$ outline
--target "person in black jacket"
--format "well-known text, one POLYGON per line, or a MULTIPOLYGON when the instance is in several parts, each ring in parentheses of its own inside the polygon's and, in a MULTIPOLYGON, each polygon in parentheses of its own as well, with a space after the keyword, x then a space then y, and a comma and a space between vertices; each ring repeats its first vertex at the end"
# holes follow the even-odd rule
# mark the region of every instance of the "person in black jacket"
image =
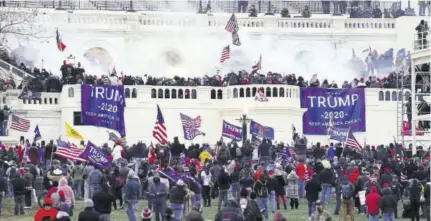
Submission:
POLYGON ((230 181, 231 185, 232 195, 236 200, 239 204, 240 196, 240 192, 241 188, 240 183, 240 167, 235 165, 233 173, 230 176, 230 181))
POLYGON ((335 178, 334 179, 334 174, 332 169, 328 168, 326 168, 322 170, 322 172, 318 175, 318 179, 321 185, 321 189, 322 189, 320 200, 322 204, 326 204, 329 202, 331 194, 332 186, 333 183, 335 178))
POLYGON ((412 221, 416 218, 417 221, 421 220, 420 219, 419 208, 420 210, 420 202, 421 196, 422 186, 418 181, 417 179, 413 179, 411 182, 410 186, 408 187, 409 191, 410 199, 410 203, 412 211, 412 221))
POLYGON ((260 179, 256 181, 253 187, 253 191, 257 193, 258 198, 258 202, 259 208, 262 212, 266 220, 269 216, 268 211, 268 201, 269 193, 267 179, 266 179, 264 174, 261 174, 259 178, 260 179))
POLYGON ((94 204, 92 200, 90 199, 86 199, 84 202, 84 211, 80 212, 78 216, 78 221, 92 221, 96 220, 96 221, 100 219, 98 213, 94 211, 93 206, 94 208, 94 204))
POLYGON ((426 213, 427 221, 430 221, 430 209, 431 211, 430 205, 431 201, 430 203, 430 189, 431 183, 429 182, 430 180, 428 179, 428 183, 425 185, 424 194, 426 209, 426 213))
POLYGON ((226 206, 221 209, 216 215, 215 217, 215 221, 221 221, 225 220, 234 221, 243 221, 244 219, 244 217, 242 211, 237 202, 233 200, 229 200, 226 205, 226 206))
POLYGON ((381 198, 379 202, 379 207, 381 210, 383 215, 383 219, 386 220, 394 220, 395 207, 396 208, 397 207, 397 203, 396 199, 392 194, 392 192, 389 186, 384 188, 383 187, 382 193, 383 191, 383 195, 381 198))
POLYGON ((222 169, 220 172, 218 179, 219 194, 218 211, 220 211, 222 203, 222 201, 225 205, 228 201, 228 191, 230 187, 230 177, 228 173, 227 173, 225 169, 222 169))
POLYGON ((263 139, 262 143, 259 146, 258 151, 258 155, 260 158, 260 162, 263 162, 265 165, 270 161, 271 157, 270 153, 271 145, 267 139, 263 139))
POLYGON ((1 210, 2 206, 1 208, 3 197, 3 196, 7 191, 7 181, 5 177, 4 177, 1 168, 0 171, 0 217, 1 215, 1 210))
POLYGON ((102 191, 100 191, 93 196, 92 199, 94 203, 94 210, 98 213, 99 213, 100 220, 110 220, 110 215, 112 206, 115 201, 115 197, 109 193, 109 188, 106 184, 102 184, 102 191))
POLYGON ((15 173, 15 174, 11 181, 10 181, 12 185, 13 189, 15 205, 14 212, 15 215, 24 215, 24 195, 26 191, 25 186, 26 188, 26 181, 24 178, 20 177, 19 173, 15 173))
MULTIPOLYGON (((263 217, 260 210, 257 202, 256 201, 257 195, 255 192, 251 192, 250 194, 250 198, 251 199, 247 200, 247 205, 243 213, 244 213, 244 217, 246 221, 263 221, 263 217)), ((248 196, 248 192, 246 190, 243 195, 240 197, 245 198, 249 197, 248 196)))
POLYGON ((317 175, 315 174, 313 174, 312 179, 306 183, 308 184, 305 185, 306 197, 306 198, 308 202, 308 216, 311 217, 311 215, 315 212, 316 208, 316 204, 318 199, 319 193, 321 191, 321 187, 318 180, 317 179, 317 175))
POLYGON ((181 220, 183 214, 182 213, 184 206, 185 199, 187 195, 187 190, 185 184, 183 180, 179 179, 176 184, 170 191, 170 208, 173 212, 176 220, 181 220))

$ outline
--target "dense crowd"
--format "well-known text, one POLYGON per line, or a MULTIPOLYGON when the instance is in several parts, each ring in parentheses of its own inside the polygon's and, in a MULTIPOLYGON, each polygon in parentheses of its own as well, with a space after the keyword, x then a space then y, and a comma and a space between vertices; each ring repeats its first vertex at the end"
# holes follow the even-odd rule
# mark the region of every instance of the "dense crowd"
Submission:
MULTIPOLYGON (((146 146, 142 143, 122 147, 116 143, 111 149, 106 143, 101 148, 113 157, 113 164, 107 168, 98 168, 87 162, 83 163, 66 159, 53 154, 57 148, 53 141, 30 144, 22 138, 22 142, 16 146, 6 147, 1 144, 0 153, 0 192, 6 192, 5 197, 15 199, 15 215, 23 215, 26 210, 37 204, 36 196, 42 196, 40 206, 34 218, 35 221, 66 221, 76 214, 79 221, 110 220, 112 209, 124 208, 129 220, 134 221, 138 220, 135 216, 139 201, 144 200, 148 201, 148 208, 143 208, 141 215, 142 220, 204 221, 205 207, 211 207, 211 199, 219 198, 215 220, 246 221, 256 221, 267 220, 272 211, 275 220, 286 220, 283 215, 289 206, 293 211, 301 206, 308 207, 308 220, 314 221, 325 220, 334 220, 332 213, 338 215, 341 211, 343 220, 355 220, 355 214, 367 215, 370 220, 379 220, 379 214, 386 220, 402 217, 419 221, 419 217, 425 217, 429 221, 430 203, 430 178, 429 151, 419 150, 417 154, 413 155, 398 145, 380 146, 368 146, 359 152, 343 148, 341 144, 330 144, 325 146, 318 143, 303 153, 303 145, 289 146, 282 143, 274 144, 268 140, 248 142, 241 146, 234 142, 226 144, 220 141, 211 148, 209 144, 193 145, 187 148, 176 139, 167 145, 146 146), (335 197, 335 210, 329 213, 327 206, 333 194, 335 197), (74 205, 84 199, 84 211, 74 211, 74 205), (306 205, 301 205, 302 199, 306 199, 306 205), (403 210, 397 211, 401 202, 403 210)), ((83 140, 76 148, 82 148, 85 144, 83 140)))
MULTIPOLYGON (((393 68, 394 53, 391 49, 379 55, 377 52, 370 49, 369 56, 363 61, 354 54, 348 66, 357 71, 359 76, 365 76, 360 78, 356 78, 351 81, 344 81, 340 86, 334 81, 326 79, 320 80, 315 76, 308 80, 293 73, 285 75, 273 72, 261 73, 257 70, 250 72, 244 70, 228 73, 224 75, 218 72, 212 76, 206 75, 202 77, 188 78, 177 76, 172 78, 166 77, 154 77, 146 75, 134 77, 130 75, 117 74, 115 67, 111 72, 106 75, 98 76, 87 74, 79 62, 76 65, 72 63, 64 62, 60 69, 62 76, 57 76, 50 73, 43 69, 41 70, 36 67, 32 68, 28 68, 22 63, 18 65, 14 60, 8 57, 3 54, 1 58, 5 61, 17 66, 33 76, 25 77, 19 86, 15 84, 12 78, 4 77, 0 82, 0 87, 4 90, 11 88, 15 88, 22 89, 23 85, 33 92, 60 92, 63 84, 107 84, 116 85, 120 84, 127 85, 193 86, 208 86, 219 87, 231 85, 262 84, 281 84, 296 85, 303 87, 342 88, 368 87, 373 88, 397 88, 397 86, 404 77, 404 87, 409 87, 410 75, 405 75, 405 71, 409 72, 408 68, 401 67, 409 67, 409 54, 401 50, 397 53, 395 61, 396 70, 381 78, 375 76, 375 71, 387 70, 393 68)), ((424 70, 429 70, 429 65, 425 65, 424 70)))

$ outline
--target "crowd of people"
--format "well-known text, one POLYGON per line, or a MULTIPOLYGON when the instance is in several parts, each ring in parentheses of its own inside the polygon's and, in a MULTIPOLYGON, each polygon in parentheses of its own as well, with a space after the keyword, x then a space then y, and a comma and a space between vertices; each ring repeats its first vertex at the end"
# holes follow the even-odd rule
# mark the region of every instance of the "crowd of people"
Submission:
MULTIPOLYGON (((409 82, 410 75, 403 72, 410 72, 408 68, 401 67, 409 67, 410 58, 410 54, 402 49, 395 54, 393 48, 381 54, 370 48, 369 54, 365 60, 359 59, 353 51, 351 62, 347 65, 358 72, 358 76, 364 76, 350 81, 344 81, 342 85, 339 85, 334 81, 326 79, 320 80, 315 75, 309 80, 305 79, 301 76, 297 76, 293 73, 284 75, 275 72, 261 73, 257 70, 250 73, 246 70, 228 73, 223 75, 219 71, 213 76, 206 75, 202 77, 188 78, 177 76, 172 78, 166 77, 156 77, 147 75, 134 77, 130 75, 126 75, 119 73, 114 69, 106 75, 99 76, 87 74, 79 62, 75 64, 70 63, 65 60, 60 69, 62 76, 57 76, 50 73, 44 69, 40 70, 38 67, 28 68, 22 63, 18 65, 15 60, 2 53, 1 59, 17 67, 32 75, 24 78, 20 85, 16 85, 12 77, 5 77, 0 80, 0 87, 4 90, 11 88, 16 88, 21 89, 26 86, 33 92, 61 92, 63 84, 82 84, 141 85, 180 86, 208 86, 219 87, 231 85, 262 84, 280 84, 297 85, 301 87, 345 88, 363 87, 380 88, 397 88, 397 84, 401 85, 400 82, 403 77, 405 82, 409 82), (397 67, 395 71, 391 72, 385 77, 376 77, 375 72, 378 70, 393 69, 394 64, 397 67)), ((408 83, 404 83, 405 87, 410 87, 408 83)), ((429 64, 425 69, 429 70, 429 64)))
MULTIPOLYGON (((169 220, 203 221, 203 208, 212 206, 212 199, 218 198, 217 212, 213 220, 248 221, 267 220, 272 212, 275 220, 286 220, 282 214, 288 209, 295 210, 303 206, 308 209, 308 220, 314 221, 327 220, 334 220, 333 214, 337 215, 341 212, 344 221, 355 221, 355 214, 367 215, 370 221, 378 220, 381 215, 385 221, 401 217, 419 221, 420 217, 426 217, 430 221, 430 151, 420 150, 416 155, 406 154, 399 145, 366 146, 361 152, 345 149, 339 144, 322 145, 318 143, 305 152, 300 151, 303 146, 289 146, 282 143, 274 144, 268 140, 248 142, 241 146, 234 142, 226 144, 221 141, 212 147, 208 144, 192 145, 187 148, 175 137, 173 142, 166 145, 147 146, 141 142, 128 147, 120 146, 118 142, 111 148, 106 143, 101 148, 113 157, 112 164, 107 168, 98 168, 90 163, 62 158, 54 154, 57 148, 54 141, 31 144, 23 139, 19 145, 8 147, 0 145, 0 192, 5 192, 5 197, 13 198, 15 202, 15 215, 22 215, 35 204, 37 196, 42 195, 44 199, 34 217, 34 221, 67 221, 77 214, 79 221, 94 220, 109 221, 112 208, 119 209, 124 208, 129 220, 136 221, 135 212, 139 209, 142 220, 169 220), (327 211, 327 204, 335 194, 335 211, 327 211), (83 200, 84 211, 75 211, 74 207, 79 200, 83 200), (138 208, 138 203, 142 200, 148 201, 148 208, 138 208), (403 211, 397 211, 401 202, 403 211)), ((76 148, 83 148, 85 144, 83 140, 76 148)))

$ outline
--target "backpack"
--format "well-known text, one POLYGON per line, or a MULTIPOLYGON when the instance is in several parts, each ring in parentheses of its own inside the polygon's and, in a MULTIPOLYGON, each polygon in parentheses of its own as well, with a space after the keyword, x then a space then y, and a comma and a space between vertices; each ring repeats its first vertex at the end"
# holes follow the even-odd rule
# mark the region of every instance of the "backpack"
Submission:
POLYGON ((9 174, 8 178, 10 179, 15 177, 16 172, 16 168, 14 167, 13 166, 9 172, 9 174))
POLYGON ((53 203, 53 207, 56 208, 60 208, 61 199, 60 196, 60 191, 57 187, 57 190, 53 193, 51 195, 51 199, 53 203))
MULTIPOLYGON (((264 185, 262 182, 263 186, 260 190, 260 196, 269 196, 268 188, 266 186, 267 181, 266 183, 265 181, 264 185)), ((259 182, 261 182, 260 180, 259 182)))
POLYGON ((124 186, 125 182, 125 180, 120 176, 116 178, 114 183, 114 187, 116 188, 120 188, 124 186))
POLYGON ((341 195, 343 198, 344 199, 350 199, 353 195, 353 191, 350 184, 343 184, 341 187, 341 195))
POLYGON ((245 169, 241 171, 240 176, 242 178, 247 177, 251 178, 253 177, 253 173, 250 168, 245 168, 245 169))

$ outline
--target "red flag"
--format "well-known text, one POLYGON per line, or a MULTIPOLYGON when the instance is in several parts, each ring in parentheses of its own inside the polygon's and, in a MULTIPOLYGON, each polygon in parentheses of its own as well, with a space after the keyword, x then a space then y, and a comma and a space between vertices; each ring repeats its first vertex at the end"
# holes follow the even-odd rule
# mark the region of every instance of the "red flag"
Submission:
POLYGON ((58 30, 58 27, 56 33, 57 46, 60 51, 64 51, 66 47, 66 46, 62 41, 62 39, 58 30))

